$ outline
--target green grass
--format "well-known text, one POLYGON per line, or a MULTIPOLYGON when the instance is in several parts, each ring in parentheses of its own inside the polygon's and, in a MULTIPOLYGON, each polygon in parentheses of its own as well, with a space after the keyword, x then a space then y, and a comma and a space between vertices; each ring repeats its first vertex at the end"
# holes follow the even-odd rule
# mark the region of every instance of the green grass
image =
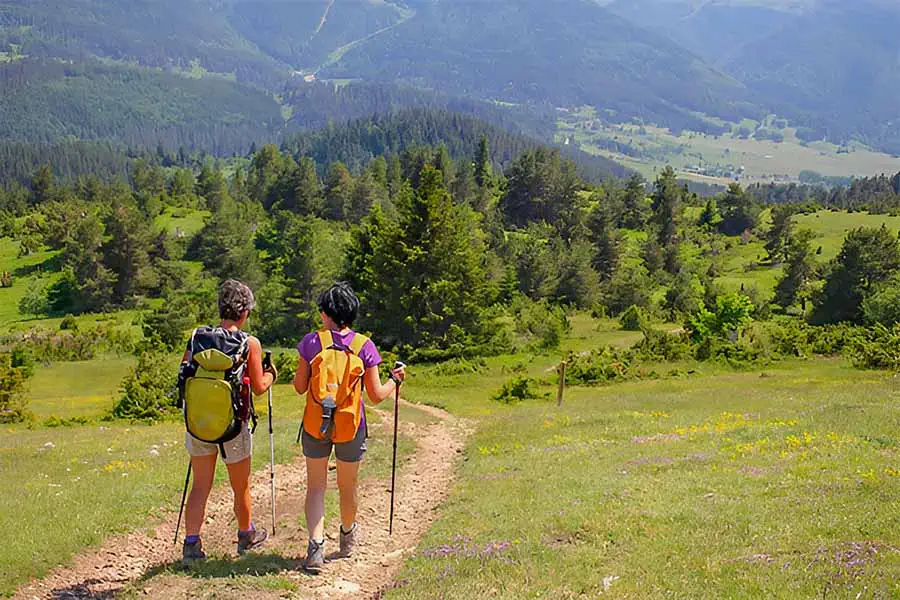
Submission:
MULTIPOLYGON (((29 283, 38 276, 39 269, 55 256, 56 252, 45 251, 22 257, 18 256, 20 243, 9 238, 0 238, 0 270, 10 272, 13 277, 13 285, 8 288, 0 288, 0 328, 14 322, 28 319, 19 313, 18 306, 21 299, 25 296, 29 283)), ((55 274, 51 272, 47 277, 52 280, 55 274)))
POLYGON ((190 210, 192 209, 166 207, 161 215, 157 216, 155 222, 156 226, 164 229, 173 234, 177 231, 183 232, 185 236, 189 237, 201 230, 211 213, 208 211, 190 210))
MULTIPOLYGON (((838 362, 785 363, 781 368, 711 377, 636 383, 596 389, 571 389, 563 410, 545 402, 531 402, 510 408, 489 406, 467 451, 455 492, 399 579, 408 583, 387 595, 391 598, 565 598, 596 597, 605 592, 613 598, 726 598, 895 597, 900 591, 900 552, 894 548, 898 519, 890 504, 900 491, 897 466, 899 414, 895 407, 896 383, 882 374, 857 372, 838 362)), ((451 410, 464 410, 468 403, 450 402, 451 410)))
POLYGON ((812 230, 817 236, 813 243, 813 247, 822 246, 822 254, 817 258, 823 262, 834 258, 839 252, 847 232, 852 229, 863 227, 869 227, 876 228, 885 225, 895 233, 900 231, 900 217, 884 215, 874 215, 863 212, 855 213, 824 211, 820 211, 812 214, 795 216, 794 221, 797 228, 804 228, 812 230))
POLYGON ((99 418, 109 411, 118 395, 120 384, 123 378, 136 363, 134 357, 109 357, 101 360, 74 362, 59 362, 46 367, 40 366, 36 369, 35 376, 28 381, 29 408, 39 418, 54 416, 62 418, 80 417, 99 418))

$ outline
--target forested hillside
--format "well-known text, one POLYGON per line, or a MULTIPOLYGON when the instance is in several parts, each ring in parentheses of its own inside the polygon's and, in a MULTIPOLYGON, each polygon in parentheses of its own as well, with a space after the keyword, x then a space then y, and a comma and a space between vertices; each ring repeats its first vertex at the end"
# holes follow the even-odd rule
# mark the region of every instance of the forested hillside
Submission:
POLYGON ((324 77, 358 77, 389 81, 399 79, 415 85, 479 97, 518 102, 548 102, 564 106, 587 104, 604 107, 621 120, 636 117, 660 122, 687 109, 736 119, 753 109, 742 101, 743 87, 668 40, 641 29, 588 0, 561 0, 549 3, 538 0, 503 0, 487 3, 441 1, 411 3, 416 16, 365 44, 352 49, 338 62, 323 70, 324 77))
POLYGON ((549 140, 553 110, 587 105, 596 109, 599 118, 616 124, 633 121, 718 135, 749 118, 762 122, 769 113, 786 118, 802 140, 858 141, 889 152, 900 148, 900 116, 895 101, 900 84, 896 63, 900 8, 888 1, 731 0, 697 3, 681 0, 598 1, 590 0, 501 0, 478 3, 437 0, 382 1, 166 0, 133 3, 120 0, 11 0, 0 5, 0 69, 2 104, 0 137, 52 142, 62 136, 112 140, 131 146, 200 149, 221 154, 245 151, 253 142, 278 141, 284 133, 411 106, 452 108, 549 140), (386 85, 377 99, 365 98, 372 83, 386 85), (329 78, 337 87, 328 92, 310 82, 329 78), (349 82, 365 86, 326 98, 349 82))
POLYGON ((649 27, 670 37, 711 64, 720 67, 749 43, 756 41, 772 33, 792 20, 801 10, 806 2, 764 2, 725 0, 699 3, 689 0, 616 0, 608 5, 612 11, 636 23, 649 27))

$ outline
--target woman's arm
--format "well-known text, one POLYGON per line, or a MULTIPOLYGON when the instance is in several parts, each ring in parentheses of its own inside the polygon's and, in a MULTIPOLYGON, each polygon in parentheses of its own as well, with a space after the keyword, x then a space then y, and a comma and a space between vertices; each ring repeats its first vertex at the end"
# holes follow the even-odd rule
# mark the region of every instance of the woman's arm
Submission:
POLYGON ((262 365, 262 350, 261 345, 258 339, 251 336, 248 341, 249 350, 248 363, 248 368, 252 392, 257 396, 265 393, 272 385, 275 379, 274 373, 270 371, 264 371, 262 365))
MULTIPOLYGON (((373 366, 365 370, 364 378, 365 386, 369 398, 374 404, 378 404, 388 397, 393 394, 397 387, 397 383, 392 379, 388 380, 387 384, 382 384, 380 379, 378 366, 373 366)), ((404 381, 406 376, 405 367, 401 367, 392 371, 393 376, 397 378, 400 382, 404 381)))
POLYGON ((306 393, 308 388, 310 376, 310 365, 302 355, 300 355, 298 361, 298 367, 293 381, 293 385, 298 394, 302 395, 306 393))

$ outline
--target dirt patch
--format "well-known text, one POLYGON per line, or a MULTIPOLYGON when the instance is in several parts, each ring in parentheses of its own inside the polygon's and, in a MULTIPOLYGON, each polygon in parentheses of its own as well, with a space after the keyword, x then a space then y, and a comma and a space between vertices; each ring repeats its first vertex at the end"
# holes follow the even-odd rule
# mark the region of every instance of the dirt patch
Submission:
MULTIPOLYGON (((469 424, 433 407, 414 406, 439 420, 424 427, 402 422, 401 431, 417 440, 417 451, 399 470, 393 536, 388 535, 390 479, 367 479, 361 484, 359 521, 364 535, 363 545, 351 559, 336 559, 332 553, 337 549, 336 524, 329 524, 326 551, 331 554, 320 576, 306 575, 300 566, 306 550, 307 535, 301 526, 305 495, 305 469, 302 458, 277 468, 278 530, 259 554, 234 558, 235 531, 230 488, 216 489, 210 501, 202 536, 211 560, 197 569, 184 573, 176 568, 181 548, 172 544, 177 513, 172 513, 150 533, 144 531, 108 538, 100 549, 77 556, 71 565, 54 570, 45 578, 22 587, 14 597, 18 600, 41 598, 69 599, 114 598, 125 594, 155 598, 189 597, 246 598, 249 590, 254 598, 278 597, 321 598, 374 598, 393 585, 395 575, 437 515, 440 505, 448 495, 457 463, 471 429, 469 424), (254 575, 273 576, 255 586, 254 575)), ((257 522, 270 527, 268 470, 253 474, 252 485, 257 522)), ((331 472, 329 485, 332 490, 337 489, 331 472)))

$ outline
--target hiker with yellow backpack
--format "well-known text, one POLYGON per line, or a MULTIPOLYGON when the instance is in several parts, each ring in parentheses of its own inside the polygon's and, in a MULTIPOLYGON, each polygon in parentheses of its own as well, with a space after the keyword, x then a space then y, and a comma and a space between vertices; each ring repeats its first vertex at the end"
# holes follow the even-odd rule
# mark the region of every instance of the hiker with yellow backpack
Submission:
POLYGON ((179 374, 178 387, 186 425, 185 446, 190 456, 185 488, 193 470, 193 483, 185 510, 186 537, 183 546, 183 563, 187 565, 206 558, 200 537, 208 499, 214 480, 217 456, 222 455, 234 494, 234 510, 238 525, 237 552, 241 554, 263 543, 268 537, 267 530, 255 528, 251 516, 250 475, 251 471, 252 433, 257 421, 252 395, 260 395, 269 390, 277 378, 276 370, 269 360, 264 363, 260 341, 242 330, 256 301, 248 285, 229 279, 219 289, 218 306, 221 323, 215 327, 198 327, 191 335, 179 374))
POLYGON ((392 370, 387 384, 382 384, 378 369, 383 360, 372 340, 350 329, 359 314, 360 301, 347 283, 336 283, 319 296, 318 303, 323 326, 319 331, 307 334, 298 345, 299 363, 293 385, 299 395, 306 394, 306 404, 300 436, 307 469, 307 488, 305 508, 309 537, 308 550, 305 566, 308 571, 318 573, 324 565, 325 522, 325 500, 329 459, 333 448, 337 461, 337 482, 340 499, 340 556, 349 557, 360 540, 360 526, 356 520, 358 504, 357 489, 359 465, 366 451, 367 426, 362 391, 364 387, 369 399, 376 404, 393 394, 407 376, 403 367, 392 370))

